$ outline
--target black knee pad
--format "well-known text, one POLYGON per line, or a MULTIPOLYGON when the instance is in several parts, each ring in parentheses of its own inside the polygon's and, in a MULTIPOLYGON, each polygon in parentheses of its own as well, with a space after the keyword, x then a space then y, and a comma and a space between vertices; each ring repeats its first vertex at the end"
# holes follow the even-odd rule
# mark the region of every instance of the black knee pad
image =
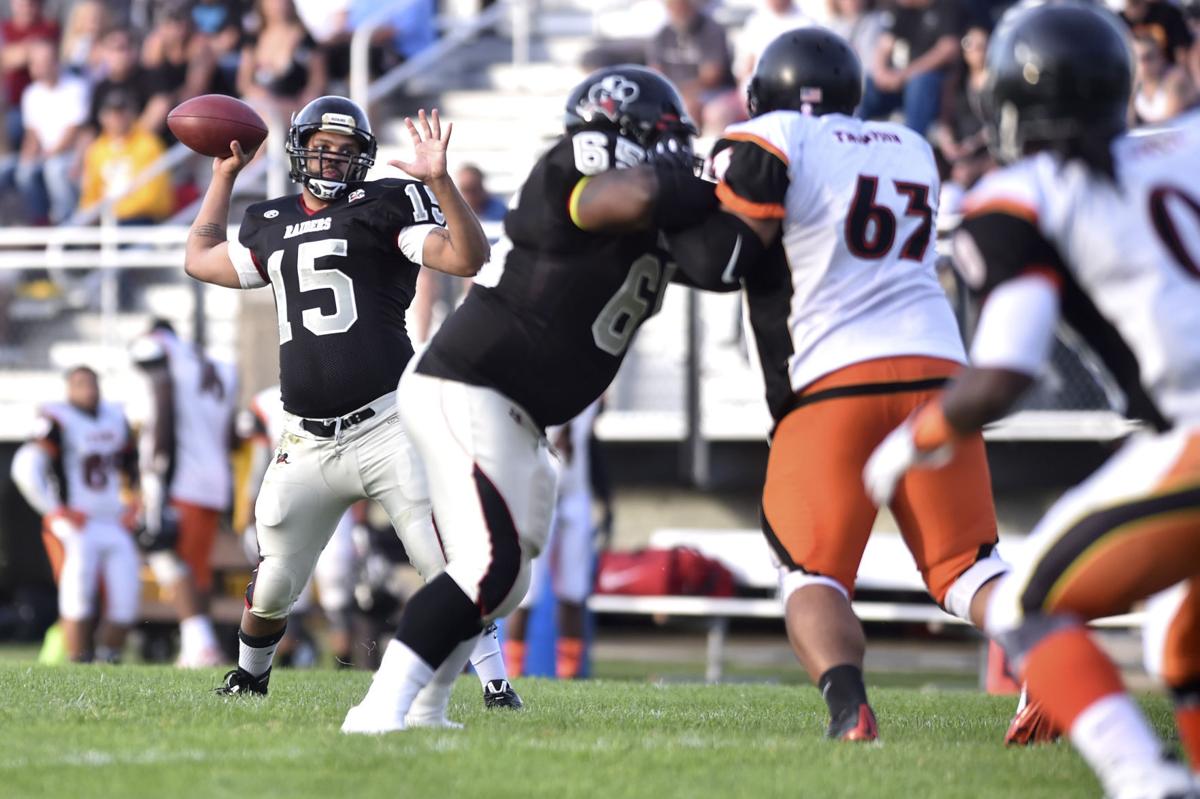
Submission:
POLYGON ((410 648, 435 670, 459 643, 480 633, 483 627, 480 610, 448 574, 442 573, 413 596, 405 607, 398 625, 395 637, 410 648))

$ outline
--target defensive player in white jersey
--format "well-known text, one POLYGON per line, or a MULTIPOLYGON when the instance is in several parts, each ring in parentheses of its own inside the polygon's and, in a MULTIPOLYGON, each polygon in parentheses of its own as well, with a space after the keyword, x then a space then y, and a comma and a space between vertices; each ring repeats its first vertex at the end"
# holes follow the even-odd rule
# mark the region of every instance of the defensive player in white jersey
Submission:
POLYGON ((1033 531, 1029 558, 998 583, 987 610, 987 630, 1005 645, 1033 697, 1097 772, 1108 797, 1147 799, 1200 797, 1200 789, 1184 767, 1169 760, 1137 705, 1124 691, 1117 669, 1087 634, 1083 621, 1128 611, 1134 602, 1186 580, 1180 600, 1153 605, 1150 612, 1171 614, 1159 622, 1161 671, 1174 697, 1180 737, 1196 769, 1200 764, 1200 114, 1181 118, 1169 129, 1144 137, 1124 134, 1133 63, 1124 24, 1100 5, 1063 2, 1015 8, 1002 20, 988 54, 986 103, 995 150, 1010 165, 985 179, 968 197, 967 216, 955 241, 956 260, 966 282, 985 296, 968 370, 881 443, 863 474, 870 494, 882 502, 924 467, 947 457, 985 424, 1006 414, 1046 362, 1057 323, 1071 324, 1104 362, 1124 392, 1128 414, 1147 423, 1103 467, 1055 503, 1033 531))
MULTIPOLYGON (((830 711, 829 738, 873 741, 878 731, 862 678, 865 637, 850 603, 858 567, 878 510, 861 486, 861 471, 872 449, 912 410, 935 396, 966 359, 955 317, 935 274, 934 221, 937 215, 938 173, 926 139, 897 124, 858 121, 851 115, 861 94, 861 66, 848 44, 827 29, 811 28, 781 34, 763 53, 748 90, 750 121, 730 127, 714 148, 711 165, 724 209, 754 230, 770 252, 742 278, 775 426, 762 501, 762 527, 781 566, 781 591, 789 636, 796 654, 820 689, 830 711)), ((994 553, 997 531, 982 438, 976 433, 941 470, 908 478, 889 505, 933 599, 954 615, 981 625, 987 593, 1007 567, 994 553)))
POLYGON ((136 496, 138 471, 136 446, 123 412, 118 406, 101 401, 96 372, 82 365, 66 373, 67 401, 43 407, 35 436, 17 451, 12 464, 12 478, 27 501, 43 518, 43 538, 58 587, 59 611, 68 657, 73 661, 99 660, 113 662, 119 659, 129 626, 136 620, 140 590, 138 553, 131 532, 136 516, 136 502, 126 503, 122 498, 122 485, 136 496), (93 623, 101 605, 99 596, 103 584, 103 619, 95 647, 92 640, 93 623))
MULTIPOLYGON (((359 557, 352 536, 354 524, 353 509, 348 509, 343 515, 317 561, 312 577, 297 600, 295 612, 301 612, 300 606, 315 581, 318 601, 329 625, 331 647, 338 663, 352 663, 351 642, 352 615, 359 557)), ((279 385, 274 385, 256 394, 250 405, 252 423, 245 435, 255 443, 250 473, 251 503, 256 500, 263 477, 271 458, 277 455, 285 427, 285 415, 279 385)), ((523 703, 509 682, 495 627, 491 625, 480 637, 470 657, 470 661, 482 685, 485 707, 521 708, 523 703)), ((257 564, 257 535, 253 522, 244 534, 252 540, 257 564)))
POLYGON ((545 550, 533 563, 530 584, 524 599, 509 618, 505 628, 505 661, 513 676, 520 677, 524 670, 526 630, 530 610, 541 596, 545 582, 550 580, 556 602, 557 627, 555 676, 560 679, 576 679, 581 675, 585 645, 584 605, 592 590, 594 575, 594 529, 592 504, 590 443, 601 400, 596 400, 566 424, 547 428, 546 434, 558 453, 560 466, 556 500, 550 536, 545 550))
POLYGON ((148 376, 153 399, 151 416, 142 435, 142 470, 146 528, 140 540, 157 581, 169 593, 180 623, 179 667, 192 668, 219 665, 223 660, 208 613, 212 582, 211 558, 221 514, 228 510, 232 497, 231 451, 235 443, 235 418, 238 387, 235 366, 214 358, 178 338, 169 322, 156 320, 148 333, 132 343, 131 357, 148 376))

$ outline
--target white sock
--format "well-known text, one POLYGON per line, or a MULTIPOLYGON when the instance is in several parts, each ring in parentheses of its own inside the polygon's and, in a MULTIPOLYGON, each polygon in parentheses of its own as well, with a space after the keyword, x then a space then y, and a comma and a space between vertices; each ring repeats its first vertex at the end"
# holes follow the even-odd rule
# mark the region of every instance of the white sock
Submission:
POLYGON ((258 647, 253 647, 246 643, 245 636, 239 633, 239 645, 238 666, 255 677, 260 677, 271 668, 274 654, 282 637, 269 645, 258 647))
POLYGON ((392 639, 385 652, 378 670, 374 675, 370 689, 359 705, 374 705, 394 713, 401 719, 407 714, 416 696, 434 677, 435 671, 431 666, 406 645, 397 639, 392 639))
POLYGON ((483 632, 470 655, 471 664, 483 686, 492 681, 507 679, 507 673, 497 634, 494 630, 490 632, 483 632))
POLYGON ((1119 693, 1106 696, 1094 702, 1079 715, 1072 726, 1069 734, 1072 742, 1099 777, 1102 783, 1110 793, 1117 793, 1115 784, 1121 780, 1121 775, 1131 765, 1156 763, 1162 759, 1162 746, 1134 701, 1127 694, 1119 693))
POLYGON ((218 648, 214 631, 209 617, 203 614, 198 614, 180 621, 181 652, 191 653, 218 648))
POLYGON ((434 674, 430 682, 417 694, 408 710, 407 715, 409 719, 421 719, 440 720, 444 719, 454 684, 460 675, 477 644, 474 638, 462 642, 455 648, 434 674))

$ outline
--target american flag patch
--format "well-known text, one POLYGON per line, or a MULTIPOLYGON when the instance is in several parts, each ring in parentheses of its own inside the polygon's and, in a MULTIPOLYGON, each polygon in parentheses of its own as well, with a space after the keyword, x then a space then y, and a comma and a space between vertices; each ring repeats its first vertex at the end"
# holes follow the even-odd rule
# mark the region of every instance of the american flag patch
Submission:
POLYGON ((823 96, 821 87, 801 87, 799 97, 802 103, 818 104, 822 102, 823 96))

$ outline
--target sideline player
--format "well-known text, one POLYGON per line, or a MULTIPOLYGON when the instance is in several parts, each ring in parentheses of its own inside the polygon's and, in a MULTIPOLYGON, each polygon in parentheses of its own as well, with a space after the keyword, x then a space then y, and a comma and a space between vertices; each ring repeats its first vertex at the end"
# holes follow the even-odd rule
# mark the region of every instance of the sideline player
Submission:
POLYGON ((985 179, 968 197, 966 218, 955 240, 956 262, 967 284, 986 297, 973 344, 972 363, 946 390, 894 431, 873 454, 863 475, 869 492, 882 501, 929 464, 958 449, 963 438, 1007 413, 1046 363, 1059 319, 1075 328, 1107 366, 1125 394, 1128 414, 1151 428, 1133 436, 1093 475, 1061 497, 1032 532, 1028 559, 999 582, 987 609, 987 631, 1003 643, 1034 697, 1057 728, 1066 731, 1111 798, 1200 798, 1200 788, 1184 767, 1164 757, 1161 743, 1123 686, 1116 667, 1088 636, 1084 621, 1128 611, 1133 603, 1185 580, 1179 601, 1152 604, 1162 636, 1163 673, 1175 701, 1179 735, 1195 769, 1200 766, 1200 312, 1200 113, 1183 117, 1163 131, 1142 137, 1125 135, 1133 60, 1123 24, 1099 5, 1063 2, 1014 9, 1003 19, 988 54, 990 127, 997 153, 1009 166, 985 179))
POLYGON ((448 685, 461 668, 482 625, 513 610, 528 588, 529 563, 546 544, 555 500, 555 472, 544 427, 569 421, 596 399, 611 382, 638 327, 659 306, 674 268, 658 245, 659 233, 690 225, 716 204, 711 185, 693 176, 690 138, 696 133, 676 89, 660 75, 640 67, 622 66, 591 73, 567 98, 565 135, 536 163, 505 219, 505 235, 465 299, 406 371, 400 385, 400 414, 425 464, 434 511, 447 558, 447 570, 418 591, 408 603, 366 697, 348 713, 341 730, 347 733, 379 733, 406 728, 405 714, 423 685, 448 685))
POLYGON ((170 593, 180 626, 180 650, 176 665, 186 668, 215 667, 224 661, 209 615, 212 584, 211 558, 222 514, 228 510, 232 496, 231 452, 235 444, 235 418, 238 387, 235 367, 181 341, 168 321, 156 319, 149 332, 131 345, 131 359, 147 376, 153 400, 151 416, 142 435, 142 475, 146 527, 140 539, 157 582, 170 593))
POLYGON ((12 463, 11 476, 28 503, 43 517, 43 539, 58 587, 59 611, 68 657, 75 662, 119 660, 130 625, 136 620, 140 596, 139 559, 132 533, 138 503, 126 504, 121 499, 122 476, 129 491, 136 492, 138 484, 136 444, 121 408, 101 400, 97 374, 87 366, 77 366, 66 373, 67 402, 44 406, 34 438, 19 448, 12 463), (103 586, 104 622, 98 633, 99 644, 93 647, 93 621, 98 611, 101 582, 103 586))
MULTIPOLYGON (((850 603, 857 572, 879 508, 862 489, 861 471, 874 447, 915 408, 932 399, 966 359, 952 308, 936 278, 933 224, 937 217, 938 172, 926 139, 899 124, 860 121, 851 115, 861 96, 861 65, 851 48, 836 34, 818 27, 786 32, 766 47, 748 87, 750 121, 730 127, 715 146, 711 162, 724 210, 735 215, 772 248, 768 256, 743 275, 748 311, 764 371, 768 405, 775 421, 762 501, 762 527, 780 565, 780 589, 791 646, 824 697, 831 716, 826 735, 840 740, 871 741, 879 735, 862 676, 865 636, 850 603)), ((986 598, 1007 566, 996 554, 997 530, 982 436, 974 433, 942 469, 909 479, 888 505, 932 597, 949 612, 982 627, 986 598)))
POLYGON ((530 610, 541 597, 544 580, 550 579, 557 609, 556 678, 575 679, 581 675, 585 645, 585 603, 592 590, 594 574, 594 526, 590 473, 590 450, 593 427, 601 405, 598 399, 565 425, 548 428, 546 433, 561 461, 551 533, 545 551, 533 562, 529 588, 517 609, 509 616, 505 628, 505 661, 513 677, 520 677, 524 671, 526 631, 530 610))
MULTIPOLYGON (((351 665, 353 658, 351 651, 355 584, 359 570, 359 557, 353 537, 354 511, 351 507, 340 518, 331 537, 318 559, 311 578, 298 598, 296 612, 315 582, 318 603, 328 622, 331 649, 338 664, 351 665)), ((264 473, 283 435, 286 415, 282 403, 280 385, 266 388, 254 396, 249 409, 250 421, 243 437, 252 439, 254 450, 249 478, 251 502, 257 499, 264 473)), ((481 636, 471 656, 471 663, 482 684, 485 707, 522 708, 522 701, 509 682, 494 626, 481 636)), ((246 532, 248 550, 254 552, 257 562, 257 535, 253 523, 246 532)))
MULTIPOLYGON (((268 468, 255 508, 261 561, 247 590, 247 608, 242 615, 238 667, 227 674, 223 694, 266 693, 274 650, 282 637, 288 612, 342 514, 355 500, 376 499, 388 514, 417 570, 427 580, 442 570, 445 562, 432 522, 423 471, 396 412, 395 386, 413 351, 403 319, 421 265, 461 276, 474 275, 487 257, 489 242, 446 171, 446 152, 452 126, 442 128, 438 114, 419 113, 420 128, 406 119, 415 149, 413 162, 391 161, 414 178, 363 181, 377 150, 365 112, 348 99, 328 95, 310 102, 293 118, 286 145, 293 180, 302 185, 301 193, 252 205, 245 214, 237 240, 225 240, 233 181, 251 157, 234 141, 231 156, 214 160, 214 176, 188 238, 185 269, 193 278, 232 288, 273 287, 279 324, 281 393, 286 416, 276 456, 268 468)), ((432 723, 441 723, 440 696, 432 698, 426 709, 432 723)))

